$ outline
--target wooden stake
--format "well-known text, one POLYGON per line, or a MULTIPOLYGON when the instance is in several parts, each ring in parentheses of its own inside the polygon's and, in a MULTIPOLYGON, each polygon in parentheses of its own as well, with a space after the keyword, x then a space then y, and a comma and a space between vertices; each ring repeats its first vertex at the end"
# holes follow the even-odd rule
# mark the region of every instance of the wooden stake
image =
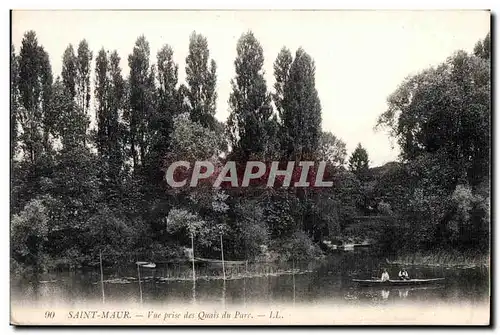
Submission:
POLYGON ((100 249, 100 255, 99 253, 100 259, 100 268, 101 280, 102 298, 102 302, 104 305, 105 301, 104 283, 103 280, 103 273, 102 256, 102 252, 100 249))
POLYGON ((194 236, 195 235, 191 234, 192 256, 192 275, 193 279, 192 292, 192 298, 193 304, 196 304, 196 279, 195 268, 194 241, 194 236))
POLYGON ((225 269, 224 256, 223 243, 222 232, 220 235, 221 252, 222 265, 223 273, 223 279, 225 282, 226 278, 225 269))
POLYGON ((248 260, 245 260, 245 274, 243 278, 244 280, 244 305, 246 309, 246 278, 248 274, 248 260))
POLYGON ((226 309, 226 282, 224 279, 223 284, 222 296, 223 304, 223 308, 226 309))
POLYGON ((140 302, 142 305, 143 301, 143 298, 141 282, 140 273, 140 268, 139 264, 137 264, 138 276, 139 285, 140 291, 140 302))
POLYGON ((196 279, 195 270, 195 265, 194 248, 194 238, 193 234, 191 234, 191 238, 192 252, 192 271, 193 283, 194 283, 196 279))
POLYGON ((294 274, 295 261, 293 257, 292 268, 292 272, 293 288, 293 305, 295 308, 295 299, 296 301, 295 294, 295 272, 294 274))

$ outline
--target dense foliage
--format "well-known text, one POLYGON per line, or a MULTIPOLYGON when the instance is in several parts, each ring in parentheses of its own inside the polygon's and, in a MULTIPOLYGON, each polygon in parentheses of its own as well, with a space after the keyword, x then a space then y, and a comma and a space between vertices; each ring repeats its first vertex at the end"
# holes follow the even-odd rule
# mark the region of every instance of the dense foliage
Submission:
POLYGON ((197 257, 218 258, 223 244, 226 259, 305 259, 321 256, 321 241, 377 238, 388 248, 429 249, 437 245, 449 248, 487 249, 489 236, 490 88, 490 64, 489 37, 477 44, 472 55, 460 51, 444 63, 407 79, 389 98, 387 111, 380 116, 379 125, 388 127, 401 147, 401 162, 369 169, 367 151, 359 145, 352 155, 346 168, 346 144, 333 134, 321 130, 321 105, 315 85, 315 66, 312 57, 300 48, 294 55, 284 47, 274 62, 275 84, 270 92, 263 73, 264 55, 262 47, 252 32, 243 34, 236 45, 235 76, 229 101, 230 115, 226 124, 215 119, 217 92, 217 65, 210 57, 207 39, 198 33, 191 34, 186 62, 186 84, 179 84, 173 49, 167 44, 159 50, 154 64, 146 36, 139 36, 128 57, 129 75, 123 78, 118 52, 100 49, 95 56, 86 40, 81 41, 76 50, 70 44, 62 56, 62 72, 53 76, 48 53, 38 42, 35 32, 29 31, 25 35, 19 50, 11 49, 11 225, 12 257, 15 262, 39 270, 57 266, 78 266, 95 264, 101 250, 107 262, 128 259, 147 254, 170 258, 185 258, 192 245, 197 257), (319 192, 307 189, 237 188, 223 191, 210 188, 169 188, 164 177, 167 165, 174 160, 210 160, 218 170, 228 158, 242 163, 248 160, 317 160, 330 162, 327 173, 333 178, 334 186, 319 192), (359 228, 359 217, 373 218, 371 229, 359 228))
POLYGON ((407 78, 389 98, 387 111, 380 116, 378 125, 388 127, 392 136, 396 138, 401 148, 401 164, 391 170, 378 185, 380 195, 391 197, 391 204, 398 214, 397 220, 402 227, 393 243, 414 249, 433 246, 489 250, 490 175, 491 81, 490 34, 476 44, 473 55, 460 50, 441 64, 407 78))

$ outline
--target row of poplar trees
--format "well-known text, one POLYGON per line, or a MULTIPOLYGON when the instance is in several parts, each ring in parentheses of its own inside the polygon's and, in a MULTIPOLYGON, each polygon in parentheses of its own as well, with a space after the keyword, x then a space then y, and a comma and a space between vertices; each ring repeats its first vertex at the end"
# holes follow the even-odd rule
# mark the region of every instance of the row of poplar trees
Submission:
POLYGON ((217 95, 217 64, 210 57, 207 39, 194 31, 190 37, 184 84, 178 82, 178 66, 173 60, 174 50, 167 44, 160 49, 153 61, 149 44, 144 35, 138 38, 128 58, 129 74, 125 79, 120 66, 121 58, 117 52, 103 49, 94 54, 85 39, 76 48, 70 44, 62 56, 62 72, 55 76, 52 72, 49 54, 39 42, 34 31, 27 31, 18 52, 11 46, 11 144, 12 188, 11 209, 15 229, 13 239, 17 246, 14 257, 21 263, 35 263, 45 256, 79 261, 101 249, 119 252, 143 248, 152 244, 169 245, 165 219, 173 205, 181 201, 165 190, 163 167, 166 156, 182 152, 188 155, 198 149, 202 153, 215 147, 236 159, 294 159, 312 158, 322 147, 321 138, 328 142, 324 151, 328 159, 342 163, 345 155, 345 144, 334 136, 321 131, 321 106, 315 86, 315 67, 313 59, 301 48, 293 55, 286 47, 281 50, 274 63, 275 84, 273 89, 268 88, 264 75, 264 56, 262 47, 252 32, 243 33, 237 44, 237 56, 234 62, 236 75, 231 82, 232 91, 229 98, 230 116, 225 124, 215 119, 217 95))
MULTIPOLYGON (((30 31, 25 34, 18 54, 12 49, 11 84, 12 89, 11 130, 12 157, 20 157, 34 165, 41 156, 55 150, 75 148, 79 146, 95 148, 116 175, 130 162, 131 169, 137 171, 151 164, 157 169, 157 159, 162 157, 169 148, 169 140, 175 115, 187 112, 192 120, 211 130, 225 130, 215 117, 217 96, 216 87, 217 78, 215 61, 209 57, 208 43, 205 37, 195 33, 191 35, 186 63, 186 83, 178 85, 178 66, 173 59, 173 49, 165 44, 157 53, 156 64, 152 64, 149 44, 144 36, 138 38, 128 60, 130 71, 128 78, 123 78, 119 54, 115 51, 111 52, 101 49, 94 58, 86 40, 81 41, 76 49, 69 44, 62 57, 62 72, 54 79, 48 54, 38 42, 35 32, 30 31), (91 126, 91 115, 95 112, 95 126, 91 126)), ((253 34, 249 32, 239 38, 235 63, 236 77, 231 81, 232 91, 229 98, 230 114, 227 123, 232 150, 246 158, 256 154, 268 159, 277 155, 300 158, 317 150, 321 134, 321 106, 315 86, 315 65, 311 57, 302 49, 298 49, 294 58, 289 49, 283 48, 274 63, 275 82, 273 94, 267 87, 263 69, 264 61, 263 49, 253 34)))

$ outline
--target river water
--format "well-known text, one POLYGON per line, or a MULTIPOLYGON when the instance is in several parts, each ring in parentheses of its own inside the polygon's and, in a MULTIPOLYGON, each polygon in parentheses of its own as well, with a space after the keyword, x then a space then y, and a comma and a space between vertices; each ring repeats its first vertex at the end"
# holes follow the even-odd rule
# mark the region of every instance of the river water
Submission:
POLYGON ((196 269, 197 279, 193 286, 191 264, 157 264, 156 269, 144 268, 137 269, 134 263, 120 267, 103 267, 104 288, 101 283, 101 274, 99 268, 74 271, 52 272, 29 278, 16 278, 11 281, 11 300, 18 305, 37 305, 66 304, 75 305, 103 301, 103 295, 105 304, 157 304, 164 305, 198 303, 222 304, 220 306, 263 304, 291 304, 344 303, 354 305, 371 304, 391 304, 403 301, 407 303, 418 302, 453 304, 459 303, 478 304, 489 303, 490 294, 489 283, 489 269, 485 267, 406 266, 411 278, 426 278, 445 277, 442 284, 417 287, 365 288, 357 286, 351 279, 369 279, 380 276, 381 268, 387 268, 391 277, 395 278, 399 270, 399 266, 387 264, 385 256, 373 256, 370 249, 329 255, 326 259, 305 264, 294 263, 276 265, 252 264, 226 265, 226 280, 222 280, 222 270, 220 264, 197 264, 196 269))

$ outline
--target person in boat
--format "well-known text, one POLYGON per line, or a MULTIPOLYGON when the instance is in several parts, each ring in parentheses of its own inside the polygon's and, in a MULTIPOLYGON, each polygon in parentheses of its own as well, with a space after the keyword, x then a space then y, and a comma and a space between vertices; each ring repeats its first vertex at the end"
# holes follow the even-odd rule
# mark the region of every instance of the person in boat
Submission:
POLYGON ((390 279, 389 275, 387 271, 387 269, 383 269, 383 272, 381 276, 381 281, 388 281, 390 279))
POLYGON ((404 268, 400 270, 398 276, 400 280, 406 280, 410 279, 407 271, 404 268))

